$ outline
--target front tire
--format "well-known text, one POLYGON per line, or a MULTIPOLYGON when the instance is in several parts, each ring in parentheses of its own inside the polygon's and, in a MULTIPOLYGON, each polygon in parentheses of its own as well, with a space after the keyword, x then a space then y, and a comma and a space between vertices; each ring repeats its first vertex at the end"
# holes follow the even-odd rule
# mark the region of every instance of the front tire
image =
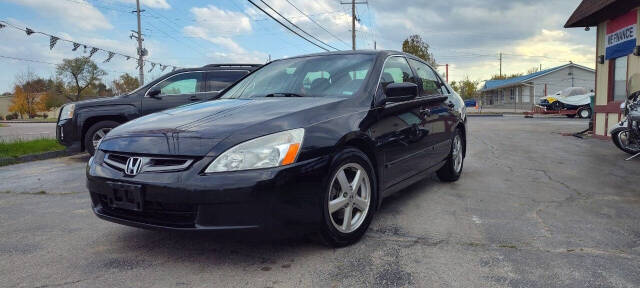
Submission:
POLYGON ((613 142, 614 142, 615 146, 619 148, 621 150, 629 154, 634 155, 640 153, 640 149, 632 149, 628 147, 630 139, 629 140, 630 134, 629 136, 630 132, 627 127, 620 127, 622 128, 617 128, 612 131, 611 136, 613 142))
POLYGON ((99 143, 109 131, 121 124, 114 121, 101 121, 92 125, 87 131, 84 136, 84 145, 85 149, 89 154, 93 156, 97 147, 99 143))
POLYGON ((374 169, 366 154, 356 148, 347 148, 336 155, 329 174, 325 181, 322 204, 323 218, 320 229, 320 236, 326 245, 334 247, 343 247, 357 242, 366 231, 372 220, 377 201, 377 184, 374 169))
POLYGON ((440 180, 444 182, 453 182, 457 181, 460 177, 462 172, 464 161, 464 144, 462 132, 460 129, 456 129, 452 140, 452 144, 450 152, 447 161, 444 166, 437 171, 437 175, 440 180))

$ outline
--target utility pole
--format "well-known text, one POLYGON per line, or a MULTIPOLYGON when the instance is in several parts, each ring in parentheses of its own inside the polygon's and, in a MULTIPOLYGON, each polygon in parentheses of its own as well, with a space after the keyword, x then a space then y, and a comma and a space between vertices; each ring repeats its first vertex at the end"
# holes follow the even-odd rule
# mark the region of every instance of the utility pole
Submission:
POLYGON ((352 0, 349 2, 341 2, 342 5, 348 4, 351 5, 352 13, 352 50, 356 50, 356 33, 355 24, 357 19, 356 14, 356 4, 368 4, 368 2, 367 1, 363 1, 357 2, 356 0, 352 0))
POLYGON ((449 64, 444 65, 446 66, 446 82, 449 83, 449 64))
POLYGON ((377 50, 377 46, 376 48, 377 45, 377 43, 375 40, 374 42, 374 50, 377 50))
POLYGON ((144 10, 140 10, 140 0, 136 0, 136 10, 131 12, 136 13, 137 17, 137 31, 131 31, 135 34, 131 34, 130 38, 136 38, 138 43, 138 49, 137 47, 138 56, 139 78, 140 86, 144 85, 144 61, 143 57, 147 55, 147 51, 143 48, 142 43, 143 39, 141 29, 141 14, 144 10))
POLYGON ((502 52, 500 52, 500 58, 499 56, 500 65, 499 76, 502 77, 502 52))

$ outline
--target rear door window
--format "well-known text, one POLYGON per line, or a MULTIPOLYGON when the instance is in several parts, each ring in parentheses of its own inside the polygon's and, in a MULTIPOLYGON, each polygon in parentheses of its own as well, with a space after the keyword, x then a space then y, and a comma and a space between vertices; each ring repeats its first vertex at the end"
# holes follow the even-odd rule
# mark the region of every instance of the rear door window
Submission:
POLYGON ((206 73, 207 79, 206 92, 218 92, 226 88, 250 72, 246 71, 211 71, 206 73))

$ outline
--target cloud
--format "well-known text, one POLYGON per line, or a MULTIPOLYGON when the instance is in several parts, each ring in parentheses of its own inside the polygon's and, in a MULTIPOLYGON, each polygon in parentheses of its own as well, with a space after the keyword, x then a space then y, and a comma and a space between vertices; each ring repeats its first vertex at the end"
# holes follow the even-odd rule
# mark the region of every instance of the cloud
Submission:
MULTIPOLYGON (((141 0, 141 6, 144 6, 152 8, 165 9, 170 9, 171 7, 167 2, 166 0, 141 0)), ((118 1, 126 3, 135 4, 137 0, 118 0, 118 1)))
POLYGON ((564 23, 581 1, 577 0, 567 0, 563 1, 549 0, 528 1, 524 0, 462 0, 432 1, 427 4, 423 1, 415 0, 406 0, 400 6, 396 0, 379 0, 369 4, 375 10, 374 15, 378 47, 400 50, 402 41, 411 34, 418 34, 430 45, 436 59, 441 64, 450 63, 450 80, 459 80, 468 75, 473 79, 484 80, 499 72, 498 54, 502 52, 506 54, 503 60, 503 72, 510 73, 526 72, 530 67, 542 65, 547 68, 564 64, 571 60, 582 65, 593 66, 595 54, 595 31, 587 32, 577 29, 562 29, 564 23), (544 56, 546 57, 527 57, 514 55, 544 56))
POLYGON ((9 0, 10 2, 32 8, 44 17, 51 18, 71 26, 85 30, 110 29, 114 27, 111 24, 101 12, 91 4, 84 0, 74 0, 74 2, 66 1, 36 0, 9 0))
POLYGON ((255 51, 248 51, 235 41, 232 37, 251 33, 253 29, 251 22, 248 16, 241 12, 231 11, 221 9, 213 5, 209 5, 205 7, 195 7, 190 10, 196 21, 195 25, 190 25, 183 28, 183 33, 188 36, 202 39, 210 42, 221 48, 222 52, 210 53, 206 55, 214 62, 233 63, 264 63, 267 57, 266 53, 255 51))

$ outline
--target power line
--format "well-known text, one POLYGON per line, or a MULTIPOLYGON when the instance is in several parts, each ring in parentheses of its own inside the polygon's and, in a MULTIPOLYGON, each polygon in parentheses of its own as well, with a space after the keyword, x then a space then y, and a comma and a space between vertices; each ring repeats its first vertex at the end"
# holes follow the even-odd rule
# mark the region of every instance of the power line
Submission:
POLYGON ((314 42, 301 35, 274 17, 252 1, 253 0, 248 0, 251 4, 261 11, 266 14, 275 21, 279 24, 298 36, 310 43, 325 51, 329 51, 330 50, 326 48, 321 46, 314 42))
POLYGON ((305 34, 309 36, 319 42, 327 46, 339 51, 341 49, 338 49, 326 43, 312 35, 307 32, 303 29, 298 26, 289 20, 283 15, 273 8, 263 0, 260 0, 261 2, 274 12, 281 17, 290 24, 295 27, 301 31, 305 34))
POLYGON ((339 41, 343 43, 348 46, 349 44, 343 40, 338 37, 328 30, 323 26, 308 15, 301 10, 291 2, 288 0, 286 0, 287 2, 303 15, 307 18, 325 31, 330 35, 339 41))
MULTIPOLYGON (((39 60, 38 60, 23 58, 8 56, 0 55, 0 58, 2 58, 19 61, 36 63, 52 65, 56 66, 60 64, 57 63, 55 63, 39 60)), ((129 72, 114 70, 104 69, 104 70, 112 72, 124 73, 128 73, 129 72)))

